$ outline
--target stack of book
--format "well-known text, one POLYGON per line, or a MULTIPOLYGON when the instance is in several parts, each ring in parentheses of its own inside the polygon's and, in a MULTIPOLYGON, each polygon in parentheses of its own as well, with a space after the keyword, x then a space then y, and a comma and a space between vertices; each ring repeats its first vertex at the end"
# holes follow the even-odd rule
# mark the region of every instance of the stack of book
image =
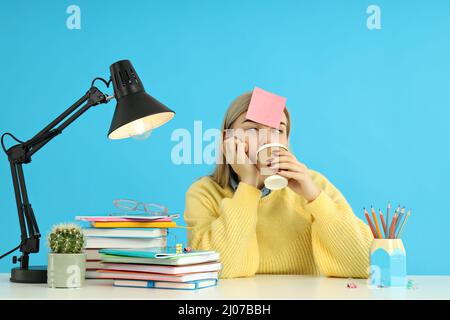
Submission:
POLYGON ((222 267, 219 258, 219 254, 214 251, 194 251, 178 253, 169 248, 153 248, 149 249, 123 250, 125 249, 106 249, 100 250, 100 255, 103 269, 98 270, 98 278, 114 280, 114 286, 153 288, 170 289, 197 289, 215 286, 218 280, 220 271, 222 267))
POLYGON ((97 270, 102 269, 101 257, 99 251, 102 249, 144 249, 148 248, 159 249, 167 247, 167 229, 176 227, 176 223, 169 217, 129 216, 78 216, 74 219, 81 221, 85 221, 89 223, 89 227, 83 228, 83 230, 86 240, 85 252, 87 256, 86 269, 86 278, 91 279, 99 278, 97 270))

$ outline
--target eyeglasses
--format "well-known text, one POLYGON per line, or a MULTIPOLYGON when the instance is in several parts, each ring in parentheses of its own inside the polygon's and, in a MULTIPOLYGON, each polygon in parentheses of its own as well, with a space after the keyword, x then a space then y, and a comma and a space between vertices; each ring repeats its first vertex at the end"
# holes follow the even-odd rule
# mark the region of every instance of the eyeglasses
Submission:
MULTIPOLYGON (((123 211, 133 212, 133 215, 152 216, 169 216, 168 212, 168 208, 162 205, 154 203, 149 203, 139 202, 134 200, 124 199, 114 199, 113 203, 115 207, 123 211), (143 211, 141 212, 135 212, 137 211, 143 211)), ((123 215, 123 213, 118 214, 110 214, 113 215, 123 215)))

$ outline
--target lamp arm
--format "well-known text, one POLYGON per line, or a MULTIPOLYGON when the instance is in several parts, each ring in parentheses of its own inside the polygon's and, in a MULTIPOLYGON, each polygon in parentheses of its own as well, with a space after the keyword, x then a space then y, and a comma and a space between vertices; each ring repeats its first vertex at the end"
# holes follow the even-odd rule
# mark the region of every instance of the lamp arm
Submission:
MULTIPOLYGON (((96 87, 92 86, 87 93, 32 138, 22 143, 17 144, 6 150, 10 164, 17 208, 21 233, 20 251, 22 252, 22 256, 18 259, 22 269, 28 269, 29 263, 29 253, 34 253, 39 252, 39 242, 41 235, 39 229, 33 210, 29 201, 25 181, 22 165, 31 162, 31 156, 64 130, 68 126, 93 106, 100 104, 109 102, 110 98, 97 89, 96 87), (74 113, 73 112, 83 105, 79 110, 74 113)), ((17 260, 15 256, 12 262, 16 263, 17 260)))
POLYGON ((61 133, 68 126, 93 106, 100 104, 109 102, 108 97, 95 87, 93 85, 85 95, 42 130, 31 139, 24 143, 25 147, 27 150, 26 155, 30 157, 52 139, 61 133), (54 127, 71 114, 72 113, 72 115, 55 129, 54 127), (85 102, 87 103, 83 107, 74 113, 73 113, 73 112, 85 102))

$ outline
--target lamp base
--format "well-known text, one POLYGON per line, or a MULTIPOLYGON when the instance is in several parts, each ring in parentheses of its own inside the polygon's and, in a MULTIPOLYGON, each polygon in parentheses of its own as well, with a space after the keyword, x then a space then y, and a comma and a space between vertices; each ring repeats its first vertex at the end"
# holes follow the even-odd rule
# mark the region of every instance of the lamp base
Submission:
POLYGON ((11 269, 11 276, 10 281, 17 283, 47 283, 47 266, 29 266, 28 269, 23 269, 19 267, 11 269))

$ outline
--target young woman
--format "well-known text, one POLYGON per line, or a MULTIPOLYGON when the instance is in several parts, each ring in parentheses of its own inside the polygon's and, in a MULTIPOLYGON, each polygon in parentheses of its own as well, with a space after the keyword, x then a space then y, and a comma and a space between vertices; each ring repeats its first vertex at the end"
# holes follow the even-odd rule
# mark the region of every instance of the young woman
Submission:
MULTIPOLYGON (((369 249, 374 236, 364 222, 354 215, 350 206, 340 192, 321 174, 308 168, 289 151, 280 151, 278 157, 268 160, 267 167, 288 179, 288 187, 280 190, 266 190, 263 183, 264 177, 260 174, 261 168, 252 161, 227 162, 227 155, 234 152, 248 160, 252 158, 247 139, 227 138, 224 134, 223 149, 223 162, 219 163, 211 176, 204 177, 193 183, 186 194, 186 204, 184 218, 190 229, 188 236, 189 244, 195 250, 215 250, 219 252, 223 266, 221 278, 253 276, 258 273, 273 274, 296 274, 364 278, 368 277, 369 257, 369 249)), ((258 133, 264 130, 271 132, 276 131, 280 143, 288 146, 291 121, 286 107, 279 128, 275 129, 247 120, 245 116, 251 99, 251 93, 246 93, 237 98, 227 110, 222 127, 223 133, 229 129, 241 129, 247 133, 258 133)), ((271 136, 266 134, 266 141, 259 141, 260 144, 270 142, 271 136)))

